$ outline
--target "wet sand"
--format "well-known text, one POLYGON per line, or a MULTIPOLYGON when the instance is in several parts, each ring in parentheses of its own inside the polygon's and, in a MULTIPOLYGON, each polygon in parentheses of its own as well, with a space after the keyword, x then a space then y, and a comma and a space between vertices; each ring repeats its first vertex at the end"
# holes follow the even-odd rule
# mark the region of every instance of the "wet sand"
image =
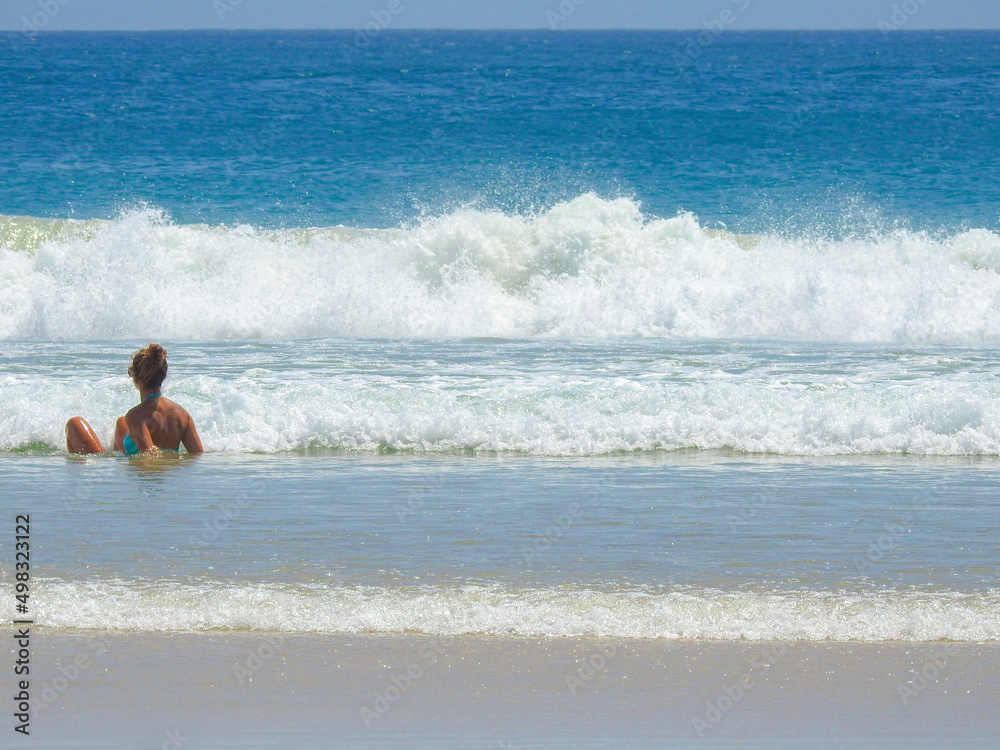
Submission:
POLYGON ((466 747, 489 748, 580 747, 996 747, 1000 740, 1000 646, 975 644, 774 643, 397 636, 231 634, 68 633, 36 630, 33 640, 31 747, 43 748, 139 748, 466 747))

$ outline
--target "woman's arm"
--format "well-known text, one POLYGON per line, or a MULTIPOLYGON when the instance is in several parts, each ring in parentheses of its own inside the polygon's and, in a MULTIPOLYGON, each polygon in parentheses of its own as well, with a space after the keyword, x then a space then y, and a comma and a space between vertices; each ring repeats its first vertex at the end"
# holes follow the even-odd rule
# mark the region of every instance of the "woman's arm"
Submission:
POLYGON ((124 448, 123 441, 128 432, 127 418, 123 416, 118 418, 116 422, 116 427, 113 442, 112 450, 119 452, 124 452, 124 448))
POLYGON ((204 450, 193 421, 190 416, 186 414, 186 426, 182 436, 182 442, 189 454, 199 454, 204 452, 204 450))
POLYGON ((139 453, 159 452, 159 447, 154 443, 146 421, 133 416, 131 412, 124 417, 127 428, 127 433, 135 444, 139 453))

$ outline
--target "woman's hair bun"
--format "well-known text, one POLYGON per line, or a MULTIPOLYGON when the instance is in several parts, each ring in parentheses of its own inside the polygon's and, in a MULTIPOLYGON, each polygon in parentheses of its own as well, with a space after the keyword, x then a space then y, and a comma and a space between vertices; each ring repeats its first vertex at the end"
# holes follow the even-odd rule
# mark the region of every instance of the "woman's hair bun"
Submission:
POLYGON ((133 373, 140 383, 150 388, 159 388, 166 376, 168 367, 166 351, 158 344, 150 343, 147 347, 136 353, 133 358, 133 373))
POLYGON ((166 360, 166 353, 162 346, 151 342, 146 348, 147 354, 151 362, 155 362, 158 363, 166 360))

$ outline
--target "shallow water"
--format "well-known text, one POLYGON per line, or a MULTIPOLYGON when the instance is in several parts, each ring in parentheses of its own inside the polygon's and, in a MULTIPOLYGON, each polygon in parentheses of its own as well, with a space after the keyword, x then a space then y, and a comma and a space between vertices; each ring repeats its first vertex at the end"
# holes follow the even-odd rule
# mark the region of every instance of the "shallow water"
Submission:
POLYGON ((258 456, 219 455, 141 460, 118 457, 8 456, 0 491, 32 516, 37 621, 45 626, 153 631, 243 630, 344 633, 404 633, 761 640, 1000 641, 1000 594, 996 591, 1000 466, 996 459, 791 459, 684 453, 676 455, 574 459, 499 457, 296 455, 258 456))

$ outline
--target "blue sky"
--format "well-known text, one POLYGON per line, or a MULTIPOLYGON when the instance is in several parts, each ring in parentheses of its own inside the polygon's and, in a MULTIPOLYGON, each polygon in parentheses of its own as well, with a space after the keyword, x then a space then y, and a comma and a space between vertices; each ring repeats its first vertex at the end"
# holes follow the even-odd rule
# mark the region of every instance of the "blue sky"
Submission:
POLYGON ((387 25, 393 28, 606 28, 691 29, 718 22, 731 29, 875 29, 886 23, 910 29, 1000 29, 1000 3, 993 0, 632 0, 477 0, 236 0, 3 0, 0 16, 0 30, 23 30, 27 24, 39 30, 181 29, 204 28, 359 28, 375 19, 390 19, 387 25))

